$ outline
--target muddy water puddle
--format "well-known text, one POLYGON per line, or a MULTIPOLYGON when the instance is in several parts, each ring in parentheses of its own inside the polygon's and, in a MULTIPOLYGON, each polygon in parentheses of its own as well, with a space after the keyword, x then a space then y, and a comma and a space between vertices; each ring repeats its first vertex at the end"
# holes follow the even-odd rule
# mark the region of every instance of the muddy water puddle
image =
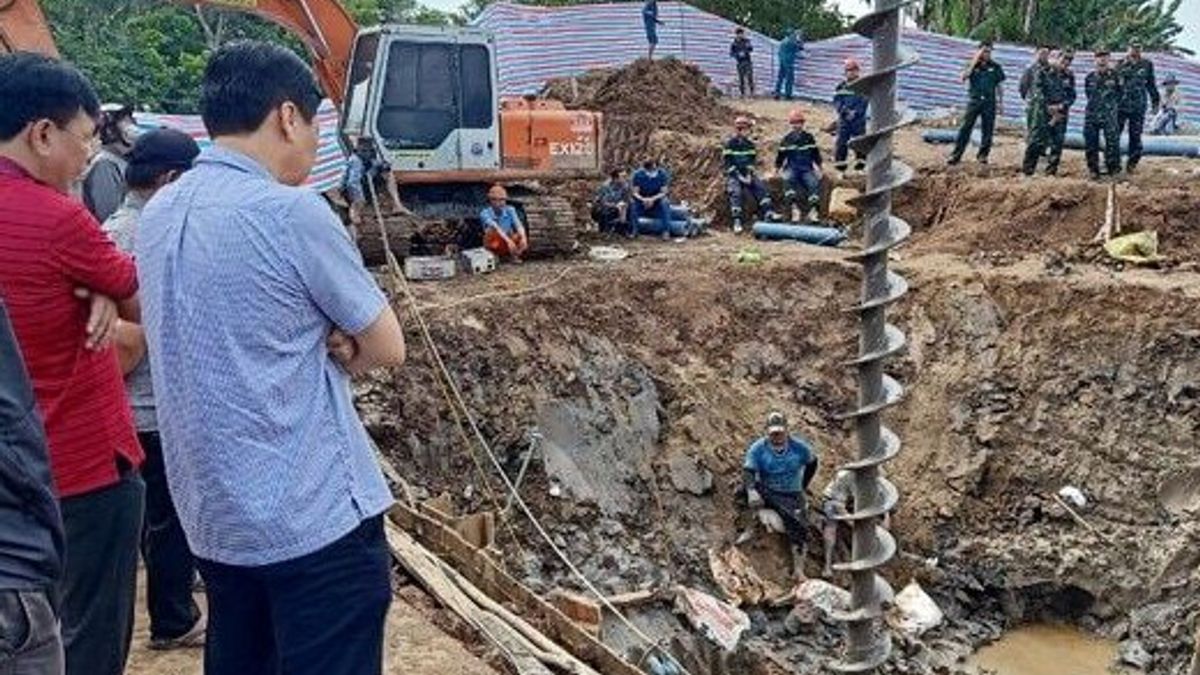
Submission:
POLYGON ((1069 626, 1053 624, 1034 624, 1021 627, 1004 634, 995 642, 981 649, 973 658, 974 665, 994 671, 1000 675, 1106 675, 1110 673, 1130 673, 1135 671, 1109 669, 1117 654, 1117 646, 1115 642, 1091 635, 1069 626))

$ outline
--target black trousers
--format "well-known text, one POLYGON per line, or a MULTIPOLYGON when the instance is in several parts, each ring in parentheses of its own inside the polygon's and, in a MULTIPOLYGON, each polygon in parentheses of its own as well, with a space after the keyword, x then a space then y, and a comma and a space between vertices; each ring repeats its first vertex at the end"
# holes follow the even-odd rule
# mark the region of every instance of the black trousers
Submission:
POLYGON ((759 485, 758 490, 766 507, 776 512, 784 522, 788 539, 792 546, 805 549, 807 542, 807 507, 804 493, 775 492, 759 485))
POLYGON ((1118 110, 1118 136, 1124 132, 1128 132, 1128 148, 1127 167, 1132 168, 1136 167, 1143 153, 1143 143, 1142 138, 1144 129, 1146 110, 1134 111, 1118 110))
POLYGON ((152 638, 177 638, 187 633, 199 619, 200 613, 192 594, 196 570, 194 561, 171 499, 163 462, 161 442, 158 432, 139 432, 138 437, 146 456, 142 474, 146 487, 145 518, 141 541, 141 550, 146 567, 147 587, 147 608, 150 620, 150 633, 152 638))
POLYGON ((956 161, 960 160, 970 140, 971 134, 977 121, 981 121, 981 141, 978 153, 979 159, 986 159, 992 147, 996 120, 996 101, 981 101, 971 100, 966 108, 956 141, 952 157, 956 161))
POLYGON ((119 675, 123 673, 131 641, 134 617, 138 544, 142 527, 145 486, 137 471, 125 471, 119 483, 93 492, 60 500, 66 540, 66 562, 62 588, 61 616, 67 675, 119 675))
POLYGON ((1083 133, 1085 144, 1085 159, 1090 172, 1094 174, 1100 173, 1099 155, 1101 146, 1101 134, 1103 134, 1106 171, 1112 176, 1120 172, 1119 138, 1120 134, 1118 123, 1115 113, 1094 115, 1085 117, 1083 133))
POLYGON ((258 567, 231 566, 201 559, 196 560, 205 583, 209 606, 204 665, 205 675, 378 675, 382 669, 384 625, 391 598, 389 555, 381 516, 363 521, 354 531, 319 551, 296 559, 258 567))

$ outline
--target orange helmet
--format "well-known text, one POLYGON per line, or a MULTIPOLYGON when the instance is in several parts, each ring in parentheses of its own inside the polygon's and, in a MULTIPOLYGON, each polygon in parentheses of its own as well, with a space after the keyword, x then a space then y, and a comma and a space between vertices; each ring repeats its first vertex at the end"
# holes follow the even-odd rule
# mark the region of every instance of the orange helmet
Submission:
POLYGON ((737 116, 734 121, 735 128, 750 128, 752 124, 751 120, 745 116, 737 116))
POLYGON ((789 113, 788 118, 789 124, 803 124, 805 121, 805 115, 802 109, 798 108, 794 108, 789 113))
POLYGON ((847 58, 844 62, 844 66, 845 70, 859 70, 860 66, 859 62, 853 58, 847 58))
POLYGON ((496 184, 491 187, 487 193, 488 200, 497 199, 502 199, 507 200, 508 197, 506 189, 502 185, 496 184))

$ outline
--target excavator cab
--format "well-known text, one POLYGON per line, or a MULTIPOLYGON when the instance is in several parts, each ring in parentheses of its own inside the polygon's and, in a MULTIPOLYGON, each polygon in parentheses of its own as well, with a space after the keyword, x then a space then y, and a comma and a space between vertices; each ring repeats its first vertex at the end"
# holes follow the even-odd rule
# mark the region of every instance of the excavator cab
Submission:
POLYGON ((342 137, 371 137, 402 183, 498 181, 597 175, 600 168, 600 117, 597 113, 568 111, 558 102, 502 97, 498 94, 495 40, 489 32, 477 29, 390 25, 361 31, 355 41, 343 103, 342 137))

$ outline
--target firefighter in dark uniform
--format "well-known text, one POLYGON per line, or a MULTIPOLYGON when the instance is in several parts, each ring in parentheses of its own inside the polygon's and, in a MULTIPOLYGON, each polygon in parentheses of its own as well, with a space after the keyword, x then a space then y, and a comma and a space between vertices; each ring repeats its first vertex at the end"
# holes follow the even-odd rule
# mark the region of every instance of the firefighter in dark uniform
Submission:
POLYGON ((1006 77, 1000 64, 992 60, 992 41, 982 41, 978 51, 961 75, 961 80, 968 83, 968 101, 956 141, 955 147, 947 163, 951 165, 959 163, 970 139, 971 134, 977 120, 981 120, 981 141, 977 159, 982 163, 987 163, 992 144, 996 118, 998 111, 1002 106, 1002 83, 1006 77))
POLYGON ((1126 172, 1133 172, 1140 161, 1143 146, 1142 137, 1147 111, 1147 98, 1156 115, 1160 104, 1160 98, 1156 83, 1153 64, 1150 60, 1143 58, 1140 44, 1136 42, 1130 44, 1128 54, 1117 67, 1122 83, 1122 95, 1118 113, 1119 132, 1128 131, 1128 156, 1126 166, 1126 172))
POLYGON ((1112 66, 1109 60, 1110 52, 1106 49, 1097 49, 1095 53, 1096 69, 1085 78, 1085 91, 1087 98, 1084 127, 1085 155, 1090 174, 1093 179, 1099 179, 1101 175, 1099 162, 1100 138, 1103 133, 1106 170, 1110 176, 1118 174, 1121 168, 1119 138, 1118 111, 1122 95, 1122 85, 1120 75, 1112 66))

